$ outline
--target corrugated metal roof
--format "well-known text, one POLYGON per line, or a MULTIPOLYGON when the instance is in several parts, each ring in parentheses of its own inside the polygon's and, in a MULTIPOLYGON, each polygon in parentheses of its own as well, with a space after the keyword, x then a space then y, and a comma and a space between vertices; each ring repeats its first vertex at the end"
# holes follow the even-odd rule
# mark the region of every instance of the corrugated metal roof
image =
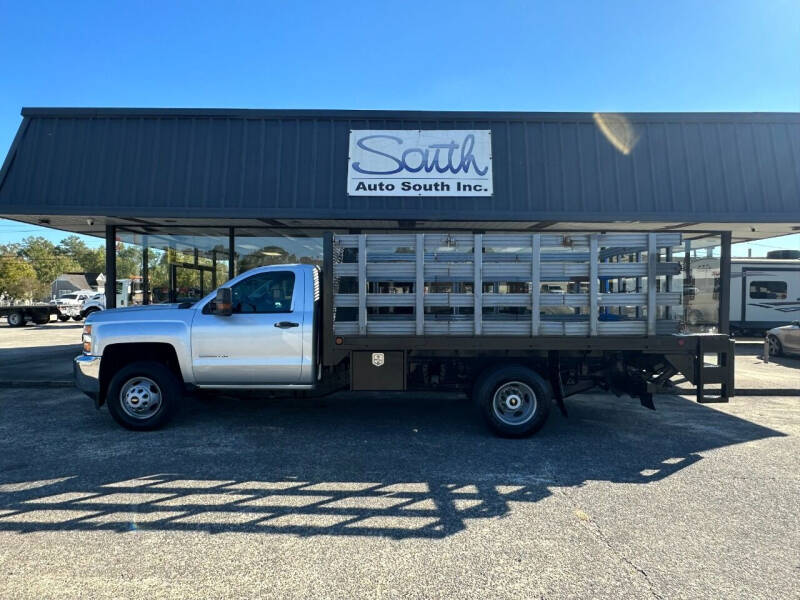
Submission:
POLYGON ((800 222, 800 115, 780 113, 657 113, 613 115, 574 113, 538 113, 164 109, 34 109, 23 109, 23 122, 0 174, 0 214, 91 214, 101 216, 355 219, 539 220, 576 221, 800 222), (348 197, 346 191, 348 136, 350 129, 491 129, 495 194, 491 197, 348 197))

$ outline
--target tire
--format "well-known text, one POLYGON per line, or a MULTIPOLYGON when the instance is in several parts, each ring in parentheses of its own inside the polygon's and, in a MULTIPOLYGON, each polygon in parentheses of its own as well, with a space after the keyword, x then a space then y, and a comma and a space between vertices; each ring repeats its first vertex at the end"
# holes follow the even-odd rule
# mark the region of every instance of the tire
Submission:
POLYGON ((483 373, 476 383, 473 396, 488 426, 499 436, 517 438, 532 435, 542 427, 548 417, 552 402, 552 391, 544 379, 532 370, 521 365, 510 365, 493 368, 483 373), (518 403, 519 409, 515 410, 513 403, 518 403))
POLYGON ((59 321, 64 322, 68 321, 71 318, 67 315, 59 314, 58 317, 57 317, 59 321))
POLYGON ((25 325, 25 318, 24 314, 20 311, 13 311, 6 316, 9 327, 20 327, 25 325))
POLYGON ((79 315, 75 315, 77 316, 73 316, 72 319, 77 322, 83 320, 83 317, 79 315))
POLYGON ((34 318, 34 323, 38 325, 44 325, 50 323, 50 316, 49 313, 46 317, 42 316, 34 318))
POLYGON ((83 318, 88 318, 92 313, 97 312, 102 309, 96 308, 90 308, 85 311, 86 312, 81 312, 82 319, 83 318))
POLYGON ((767 338, 768 342, 770 356, 780 356, 783 354, 783 350, 782 345, 779 339, 774 335, 770 334, 767 338))
POLYGON ((109 411, 116 422, 127 429, 136 430, 151 430, 160 428, 171 420, 178 408, 183 396, 182 383, 164 364, 152 361, 140 361, 128 365, 119 370, 110 381, 106 397, 106 401, 109 411), (152 404, 157 396, 159 402, 155 409, 152 404))

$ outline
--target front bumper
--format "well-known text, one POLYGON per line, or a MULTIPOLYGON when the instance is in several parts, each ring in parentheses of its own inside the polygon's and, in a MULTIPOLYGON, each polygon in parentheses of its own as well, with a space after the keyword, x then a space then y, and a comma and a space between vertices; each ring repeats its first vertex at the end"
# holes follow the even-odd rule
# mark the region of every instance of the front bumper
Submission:
POLYGON ((99 402, 100 382, 99 383, 101 357, 81 354, 75 357, 73 361, 73 374, 76 387, 98 403, 99 402))

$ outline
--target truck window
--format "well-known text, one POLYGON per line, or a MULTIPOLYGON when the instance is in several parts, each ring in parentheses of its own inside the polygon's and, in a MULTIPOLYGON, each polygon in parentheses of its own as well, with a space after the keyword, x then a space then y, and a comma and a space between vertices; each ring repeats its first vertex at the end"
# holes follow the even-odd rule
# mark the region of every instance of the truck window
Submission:
POLYGON ((783 281, 752 281, 749 286, 749 295, 751 299, 770 299, 783 300, 787 298, 787 283, 783 281))
POLYGON ((233 313, 286 313, 291 312, 291 304, 295 278, 294 273, 287 271, 275 271, 256 274, 238 283, 232 287, 233 313))

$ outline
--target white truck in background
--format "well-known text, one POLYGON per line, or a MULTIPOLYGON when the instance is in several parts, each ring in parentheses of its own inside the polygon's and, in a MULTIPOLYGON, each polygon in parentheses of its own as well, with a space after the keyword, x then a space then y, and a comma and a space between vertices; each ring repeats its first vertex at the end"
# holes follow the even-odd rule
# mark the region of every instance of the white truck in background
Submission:
MULTIPOLYGON (((135 293, 134 286, 134 281, 131 279, 118 279, 116 283, 116 307, 121 308, 126 307, 131 305, 135 293)), ((106 299, 104 292, 98 292, 88 297, 83 301, 79 311, 80 317, 78 320, 85 318, 95 312, 101 311, 106 309, 106 299)))
POLYGON ((95 290, 90 289, 86 289, 67 293, 58 298, 54 299, 50 303, 58 308, 58 314, 57 318, 62 322, 67 321, 71 318, 76 321, 81 321, 84 317, 82 310, 84 302, 97 294, 95 290))

